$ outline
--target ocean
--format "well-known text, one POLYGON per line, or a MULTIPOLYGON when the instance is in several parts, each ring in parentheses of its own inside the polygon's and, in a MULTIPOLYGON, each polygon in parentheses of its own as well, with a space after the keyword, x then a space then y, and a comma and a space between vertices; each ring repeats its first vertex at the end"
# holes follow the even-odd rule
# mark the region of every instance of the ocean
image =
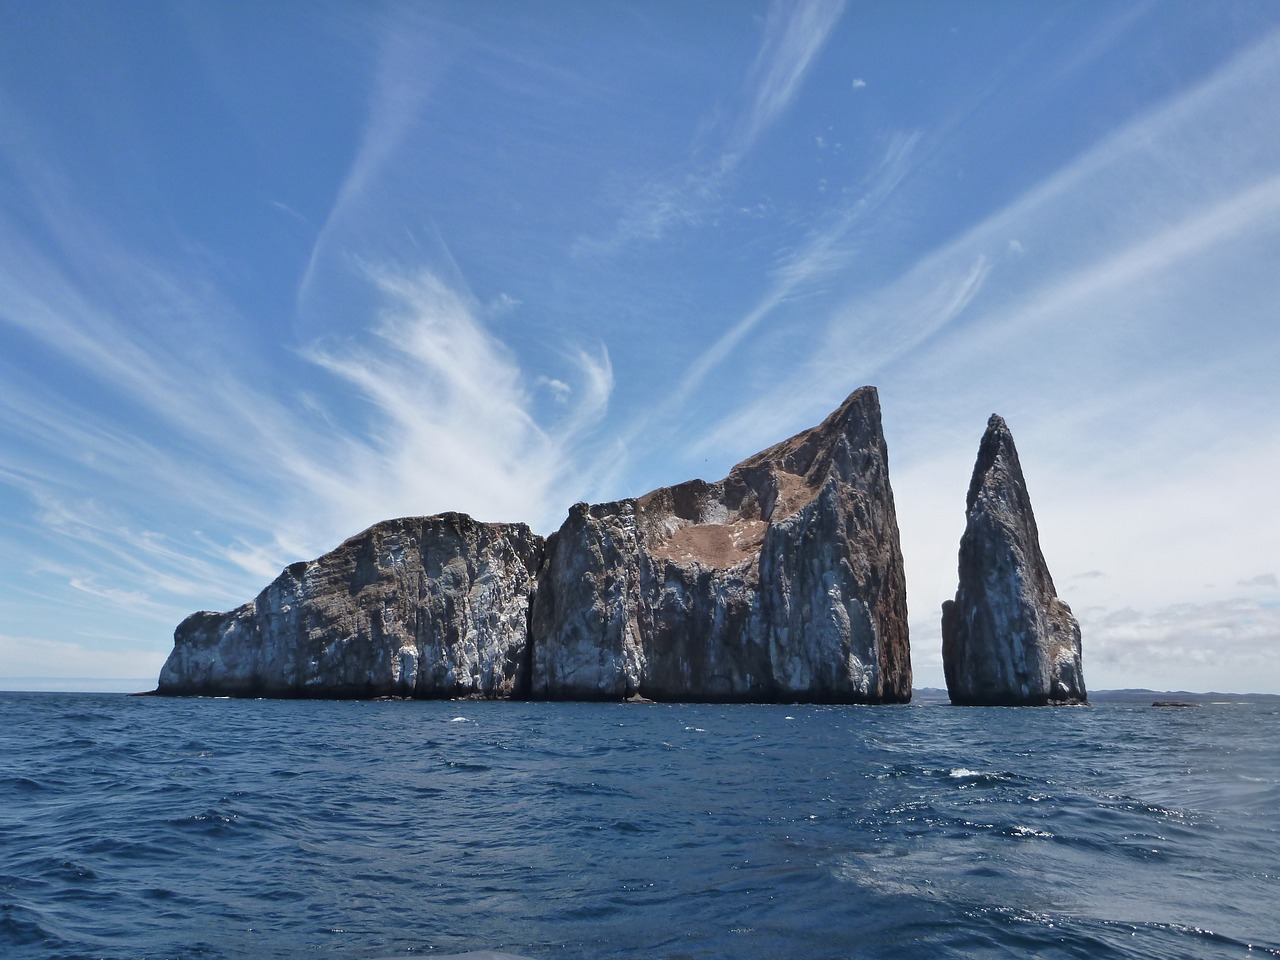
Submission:
POLYGON ((1230 698, 1185 709, 1153 709, 1151 693, 1108 697, 1082 708, 956 708, 928 695, 897 707, 441 702, 348 702, 133 698, 116 694, 0 694, 0 958, 390 958, 495 951, 531 958, 1159 958, 1280 957, 1280 698, 1230 698))

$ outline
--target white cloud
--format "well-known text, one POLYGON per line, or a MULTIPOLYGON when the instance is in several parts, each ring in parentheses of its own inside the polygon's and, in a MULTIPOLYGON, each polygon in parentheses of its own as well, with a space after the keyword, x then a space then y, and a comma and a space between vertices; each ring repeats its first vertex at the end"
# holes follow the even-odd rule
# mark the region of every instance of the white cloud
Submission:
POLYGON ((1249 578, 1239 580, 1238 585, 1247 587, 1268 588, 1274 590, 1280 586, 1280 582, 1274 573, 1264 573, 1249 578))
MULTIPOLYGON (((832 220, 809 236, 798 248, 782 257, 772 274, 772 282, 767 292, 748 313, 741 317, 690 363, 674 390, 664 400, 658 412, 645 419, 645 424, 681 409, 712 372, 724 363, 745 338, 784 303, 807 287, 836 275, 857 255, 858 247, 848 242, 854 227, 875 211, 895 190, 910 170, 914 150, 919 139, 918 134, 901 134, 891 138, 883 157, 860 191, 848 198, 832 220)), ((758 423, 765 419, 777 422, 780 411, 792 412, 789 404, 777 405, 778 397, 772 396, 768 403, 754 404, 740 416, 758 423)), ((704 441, 693 448, 695 452, 715 444, 704 441)), ((730 426, 727 435, 737 432, 730 426)))
MULTIPOLYGON (((1057 372, 1071 359, 1091 351, 1089 329, 1103 337, 1121 298, 1153 298, 1183 266, 1214 251, 1273 232, 1280 203, 1280 162, 1267 105, 1280 95, 1280 33, 1271 35, 1205 81, 1123 128, 1006 207, 926 256, 879 288, 859 290, 829 310, 825 334, 807 361, 775 372, 776 386, 710 428, 698 449, 746 445, 779 429, 795 428, 834 405, 853 384, 881 380, 885 370, 910 358, 904 385, 929 393, 946 381, 961 389, 985 389, 997 381, 990 361, 1019 362, 1018 334, 1029 341, 1051 323, 1076 324, 1069 357, 1056 357, 1057 372), (938 346, 933 339, 964 315, 965 338, 938 346)), ((1162 329, 1204 323, 1183 304, 1181 313, 1133 306, 1156 338, 1162 329)), ((698 381, 741 336, 736 327, 692 366, 687 381, 698 381)), ((821 243, 797 262, 806 270, 832 252, 821 243)), ((738 326, 749 331, 760 319, 749 314, 738 326)), ((1123 380, 1099 384, 1103 390, 1128 386, 1123 380)), ((1267 288, 1257 287, 1259 310, 1267 288)), ((1254 297, 1248 290, 1236 290, 1237 298, 1254 297)))
POLYGON ((1266 606, 1246 599, 1229 599, 1202 604, 1177 604, 1152 610, 1125 608, 1107 611, 1077 610, 1087 642, 1085 649, 1086 681, 1096 688, 1139 687, 1166 689, 1172 686, 1243 693, 1270 691, 1280 686, 1280 606, 1266 606))
POLYGON ((628 200, 625 211, 608 238, 578 238, 573 247, 578 254, 611 254, 632 243, 658 241, 675 227, 700 225, 706 212, 719 204, 725 183, 745 155, 789 107, 799 91, 807 73, 843 12, 845 0, 801 0, 797 4, 775 1, 769 8, 756 57, 747 75, 745 98, 748 104, 738 116, 717 155, 711 163, 688 163, 643 183, 628 200))
POLYGON ((423 272, 411 277, 383 273, 373 278, 388 302, 373 342, 311 350, 307 356, 352 386, 371 405, 370 436, 352 445, 353 462, 338 474, 308 458, 302 465, 314 486, 329 487, 345 509, 370 522, 391 513, 458 509, 486 519, 530 519, 545 522, 560 504, 552 483, 564 479, 565 444, 585 423, 598 415, 613 386, 606 358, 577 357, 585 381, 580 400, 558 433, 549 432, 534 421, 524 378, 513 354, 478 323, 474 306, 432 274, 423 272))
POLYGON ((739 141, 732 151, 745 150, 785 111, 796 95, 807 72, 844 10, 844 0, 802 0, 796 4, 776 2, 770 7, 760 50, 749 74, 751 105, 743 120, 739 141))
MULTIPOLYGON (((434 75, 445 55, 431 41, 425 20, 405 14, 408 8, 399 8, 393 22, 384 23, 378 36, 379 54, 367 121, 358 150, 325 221, 313 244, 309 260, 298 286, 296 298, 299 313, 306 316, 319 307, 323 294, 316 285, 336 270, 341 273, 351 252, 346 242, 363 231, 379 183, 396 160, 398 152, 418 122, 433 85, 434 75)), ((371 239, 364 236, 362 245, 367 246, 371 239)))
POLYGON ((489 310, 491 314, 502 315, 511 312, 522 304, 522 301, 505 292, 501 292, 489 303, 489 310))
POLYGON ((168 274, 115 246, 106 263, 77 248, 106 278, 126 270, 145 308, 185 318, 189 353, 137 323, 140 308, 128 301, 95 303, 75 276, 16 242, 18 231, 0 218, 0 246, 22 254, 0 264, 1 321, 39 337, 56 356, 114 399, 108 405, 86 406, 71 393, 11 367, 0 395, 0 433, 8 439, 0 484, 21 494, 33 511, 25 528, 0 531, 11 556, 23 555, 49 599, 83 610, 87 603, 147 623, 171 625, 193 606, 232 605, 248 598, 287 562, 316 555, 362 527, 389 516, 463 509, 485 520, 525 520, 544 532, 558 524, 565 506, 592 478, 577 471, 576 449, 607 409, 614 379, 607 351, 566 350, 571 396, 549 425, 536 422, 534 399, 515 355, 480 323, 478 305, 430 272, 369 271, 366 278, 382 298, 384 310, 377 329, 353 340, 314 346, 307 355, 347 385, 342 418, 328 417, 323 401, 294 405, 261 380, 230 338, 217 353, 203 351, 187 331, 201 331, 224 308, 214 302, 212 319, 184 290, 200 287, 199 279, 168 274))
MULTIPOLYGON (((115 685, 104 682, 110 678, 155 678, 165 658, 152 650, 130 647, 106 649, 83 643, 42 638, 0 635, 0 684, 6 689, 68 689, 67 679, 80 680, 75 689, 117 689, 115 685), (50 685, 34 682, 41 679, 54 681, 50 685)), ((124 689, 141 689, 132 684, 124 689)))
POLYGON ((565 403, 568 399, 572 391, 571 387, 563 381, 545 376, 540 376, 536 381, 538 385, 546 387, 550 391, 557 403, 565 403))

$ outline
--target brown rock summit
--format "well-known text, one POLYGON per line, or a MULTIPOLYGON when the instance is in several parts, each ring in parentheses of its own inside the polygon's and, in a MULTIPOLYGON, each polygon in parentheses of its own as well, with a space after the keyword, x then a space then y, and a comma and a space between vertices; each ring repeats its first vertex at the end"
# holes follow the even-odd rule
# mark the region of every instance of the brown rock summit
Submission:
POLYGON ((959 551, 959 583, 956 598, 942 604, 943 664, 951 702, 969 705, 1035 705, 1085 702, 1086 692, 1082 674, 1080 629, 1067 604, 1058 598, 1040 547, 1038 532, 1014 442, 1004 419, 992 414, 982 439, 966 500, 967 520, 959 551))

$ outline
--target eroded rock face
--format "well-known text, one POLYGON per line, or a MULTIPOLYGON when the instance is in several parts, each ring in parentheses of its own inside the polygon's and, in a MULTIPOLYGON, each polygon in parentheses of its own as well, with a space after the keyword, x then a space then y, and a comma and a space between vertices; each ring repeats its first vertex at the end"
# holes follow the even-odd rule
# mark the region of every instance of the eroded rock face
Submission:
POLYGON ((967 496, 967 521, 959 552, 959 583, 956 598, 942 604, 943 664, 951 702, 969 705, 1035 705, 1084 702, 1087 696, 1082 674, 1080 629, 1067 604, 1058 598, 1040 547, 1038 532, 1013 439, 1003 419, 992 414, 982 440, 967 496))
POLYGON ((523 524, 483 524, 459 513, 380 522, 316 561, 291 564, 252 601, 228 613, 195 613, 182 622, 175 632, 175 647, 160 674, 159 693, 264 696, 368 697, 386 695, 425 697, 510 697, 515 691, 526 664, 528 613, 544 542, 523 524))
POLYGON ((158 693, 263 696, 529 697, 533 698, 868 702, 906 702, 911 686, 903 567, 876 391, 863 387, 820 425, 741 463, 720 483, 693 481, 620 502, 574 506, 560 531, 545 543, 522 524, 483 524, 459 514, 381 522, 316 561, 292 564, 254 600, 228 613, 194 613, 176 629, 174 650, 162 671, 158 693))
POLYGON ((736 465, 718 484, 694 481, 618 502, 574 507, 562 528, 550 538, 532 614, 529 695, 535 698, 612 699, 636 695, 661 700, 904 702, 910 699, 911 679, 903 566, 876 390, 869 387, 857 391, 823 423, 736 465))

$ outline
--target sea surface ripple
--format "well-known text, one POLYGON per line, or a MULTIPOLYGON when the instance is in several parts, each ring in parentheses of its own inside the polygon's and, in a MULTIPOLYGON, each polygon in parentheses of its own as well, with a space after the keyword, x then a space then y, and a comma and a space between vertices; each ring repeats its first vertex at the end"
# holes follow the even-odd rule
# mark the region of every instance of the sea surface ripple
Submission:
POLYGON ((1255 699, 1180 710, 1152 709, 1149 697, 1116 698, 1084 709, 959 709, 925 697, 906 707, 179 700, 84 694, 1 694, 0 699, 0 956, 7 958, 381 958, 493 951, 532 958, 1198 958, 1280 956, 1280 700, 1255 699))

